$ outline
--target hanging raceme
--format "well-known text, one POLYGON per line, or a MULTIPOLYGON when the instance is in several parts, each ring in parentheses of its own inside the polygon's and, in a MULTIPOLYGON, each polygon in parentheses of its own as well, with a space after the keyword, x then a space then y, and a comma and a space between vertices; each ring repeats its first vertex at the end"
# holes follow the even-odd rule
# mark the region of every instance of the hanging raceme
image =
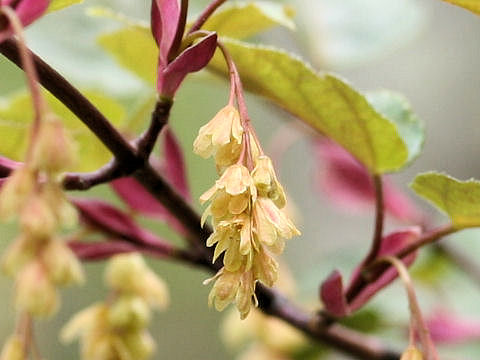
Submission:
POLYGON ((286 204, 285 193, 276 176, 271 160, 264 153, 249 119, 243 95, 241 83, 234 64, 226 52, 224 52, 231 74, 231 89, 229 103, 208 123, 201 128, 194 144, 194 152, 205 158, 213 155, 220 177, 213 186, 200 197, 201 203, 210 202, 202 218, 202 223, 211 215, 214 231, 207 240, 207 247, 215 246, 213 262, 223 253, 223 267, 211 280, 216 280, 209 296, 209 303, 220 311, 234 301, 242 319, 246 317, 251 309, 252 299, 256 302, 255 295, 255 287, 257 280, 270 287, 277 281, 278 264, 271 254, 278 254, 283 251, 285 239, 301 234, 282 211, 286 204), (236 100, 239 110, 234 105, 236 100))

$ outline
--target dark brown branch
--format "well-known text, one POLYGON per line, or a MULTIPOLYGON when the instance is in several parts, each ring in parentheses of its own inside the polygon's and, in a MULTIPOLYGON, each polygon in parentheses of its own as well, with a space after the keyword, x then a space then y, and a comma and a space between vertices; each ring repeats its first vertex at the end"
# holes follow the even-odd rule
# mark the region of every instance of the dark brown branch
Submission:
POLYGON ((108 163, 101 168, 95 171, 88 173, 70 173, 66 174, 63 180, 63 185, 66 190, 87 190, 94 186, 101 184, 106 183, 122 176, 127 175, 123 172, 119 163, 114 159, 108 163))
MULTIPOLYGON (((124 172, 134 172, 135 178, 143 184, 152 194, 158 198, 169 211, 175 215, 196 240, 196 249, 202 252, 183 252, 178 254, 178 258, 200 266, 205 267, 211 271, 217 271, 221 264, 217 263, 211 265, 212 253, 204 244, 212 230, 208 227, 202 228, 200 224, 200 217, 182 197, 172 189, 166 181, 147 163, 141 157, 137 156, 136 149, 124 139, 100 112, 77 90, 71 85, 59 74, 39 58, 34 55, 34 61, 38 71, 41 84, 68 107, 112 152, 124 172)), ((316 316, 305 312, 274 291, 259 285, 257 289, 257 294, 260 309, 266 313, 284 320, 314 339, 328 344, 343 352, 365 360, 399 360, 400 354, 385 349, 362 335, 339 326, 325 327, 317 326, 322 323, 316 316)), ((15 40, 7 40, 0 44, 0 52, 20 67, 20 61, 15 40)), ((99 178, 108 178, 110 172, 115 172, 115 163, 100 172, 99 178)), ((214 5, 218 6, 225 1, 215 1, 210 7, 214 12, 214 5)), ((96 177, 90 174, 90 182, 99 181, 96 177)), ((205 20, 210 15, 205 14, 205 20)), ((77 179, 77 185, 82 183, 77 179)), ((203 22, 199 20, 200 27, 203 22)), ((72 180, 71 184, 76 182, 72 180)))
POLYGON ((171 99, 163 98, 157 102, 153 111, 149 128, 140 136, 136 143, 137 145, 137 155, 147 161, 152 151, 158 137, 161 131, 166 124, 168 120, 170 111, 172 104, 171 99))

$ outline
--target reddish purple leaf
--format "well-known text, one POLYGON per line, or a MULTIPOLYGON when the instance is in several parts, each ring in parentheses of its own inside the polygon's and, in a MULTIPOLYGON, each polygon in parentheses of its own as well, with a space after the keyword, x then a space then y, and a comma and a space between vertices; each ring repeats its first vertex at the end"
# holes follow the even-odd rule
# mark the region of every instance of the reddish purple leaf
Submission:
MULTIPOLYGON (((383 238, 378 257, 389 255, 394 255, 407 247, 419 237, 421 233, 420 227, 410 227, 403 230, 392 233, 383 238)), ((398 274, 395 268, 390 267, 375 281, 366 286, 350 303, 350 307, 352 311, 358 310, 360 308, 373 296, 396 279, 398 274)), ((416 252, 415 252, 401 259, 408 268, 414 261, 416 257, 416 252)), ((359 276, 361 276, 359 269, 363 266, 359 266, 353 272, 350 284, 354 283, 359 276)))
MULTIPOLYGON (((185 234, 184 228, 178 220, 153 196, 136 180, 131 177, 125 177, 112 181, 110 184, 114 190, 130 208, 146 216, 152 217, 167 223, 180 234, 185 234)), ((157 170, 163 174, 172 187, 182 195, 184 196, 187 201, 191 200, 191 196, 186 174, 183 152, 173 132, 167 126, 163 142, 163 160, 152 159, 157 170)))
POLYGON ((469 318, 462 318, 455 315, 444 310, 437 310, 426 320, 433 342, 452 344, 465 342, 480 339, 480 320, 477 320, 469 318))
POLYGON ((139 251, 135 245, 131 243, 125 241, 115 240, 111 241, 107 240, 108 241, 96 242, 90 242, 72 241, 67 244, 80 260, 103 260, 115 255, 119 254, 139 251))
POLYGON ((339 271, 335 270, 322 284, 320 290, 320 297, 324 305, 326 311, 330 314, 336 317, 342 317, 347 316, 350 312, 344 293, 344 290, 342 277, 339 271))
POLYGON ((173 96, 187 74, 201 70, 206 66, 214 54, 216 49, 217 41, 217 33, 212 33, 204 38, 196 44, 187 48, 163 69, 159 64, 157 83, 157 89, 160 94, 167 96, 173 96))
POLYGON ((96 228, 105 233, 150 246, 156 247, 163 246, 170 248, 169 244, 152 233, 142 228, 134 222, 131 216, 121 211, 109 204, 98 200, 86 199, 75 199, 71 202, 76 206, 80 213, 81 217, 84 222, 92 227, 96 228))
POLYGON ((12 160, 2 156, 0 156, 0 176, 1 178, 9 176, 12 171, 20 167, 23 163, 15 161, 12 160))
MULTIPOLYGON (((324 171, 320 176, 320 186, 334 202, 350 210, 364 210, 364 208, 372 206, 375 202, 375 192, 372 178, 365 167, 359 162, 349 153, 341 147, 331 141, 323 139, 317 139, 314 144, 315 151, 318 161, 324 163, 324 171)), ((417 223, 422 221, 422 215, 409 198, 391 183, 388 178, 384 177, 384 202, 386 211, 392 216, 402 221, 412 221, 417 223)))
POLYGON ((138 181, 131 177, 124 177, 115 180, 110 183, 111 186, 114 190, 130 208, 143 214, 149 216, 162 220, 164 220, 168 215, 167 211, 160 202, 149 193, 138 181))
MULTIPOLYGON (((14 4, 15 0, 0 0, 0 5, 3 6, 13 5, 17 15, 23 25, 26 26, 30 24, 42 15, 46 10, 48 8, 49 2, 48 0, 20 0, 15 6, 14 4)), ((9 25, 3 29, 1 25, 3 20, 0 17, 0 42, 13 35, 13 31, 9 25)))
POLYGON ((187 179, 186 172, 185 163, 182 149, 175 135, 171 129, 168 126, 165 130, 164 147, 164 164, 165 174, 170 184, 182 195, 188 200, 191 201, 191 195, 187 179))
POLYGON ((152 0, 151 17, 151 25, 152 33, 159 47, 160 52, 159 57, 159 69, 164 69, 168 63, 168 56, 174 41, 180 18, 180 10, 178 0, 152 0))

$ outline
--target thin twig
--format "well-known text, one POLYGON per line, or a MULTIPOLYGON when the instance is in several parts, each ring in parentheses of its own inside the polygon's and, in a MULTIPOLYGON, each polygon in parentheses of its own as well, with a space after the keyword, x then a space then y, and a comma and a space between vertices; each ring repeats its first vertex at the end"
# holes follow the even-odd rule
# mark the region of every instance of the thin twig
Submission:
MULTIPOLYGON (((373 177, 373 184, 374 184, 376 204, 375 227, 371 248, 363 261, 362 260, 361 270, 366 268, 378 257, 382 242, 384 218, 384 200, 382 179, 380 175, 375 174, 373 177)), ((358 276, 355 280, 349 287, 346 293, 346 298, 349 303, 359 294, 368 283, 364 276, 358 276)))
POLYGON ((139 138, 136 143, 137 145, 137 155, 146 161, 147 161, 150 155, 157 140, 158 136, 168 120, 170 111, 172 104, 172 99, 163 98, 157 101, 153 112, 151 118, 150 126, 139 138))
POLYGON ((215 0, 210 3, 198 17, 197 19, 189 30, 188 33, 189 34, 200 29, 205 23, 208 19, 216 10, 220 6, 228 0, 215 0))

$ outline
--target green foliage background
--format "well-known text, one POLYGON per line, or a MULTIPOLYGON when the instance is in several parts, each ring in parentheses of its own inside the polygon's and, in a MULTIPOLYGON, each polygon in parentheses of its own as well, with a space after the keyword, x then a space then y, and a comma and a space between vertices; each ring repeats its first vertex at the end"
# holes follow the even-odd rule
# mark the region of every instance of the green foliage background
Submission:
MULTIPOLYGON (((435 0, 413 1, 422 20, 415 31, 416 37, 400 49, 386 48, 368 57, 358 49, 358 61, 353 57, 341 62, 342 67, 336 67, 313 47, 325 36, 337 36, 328 32, 329 27, 317 28, 307 27, 304 10, 310 6, 328 6, 328 0, 314 1, 299 0, 292 4, 298 7, 298 30, 295 35, 284 29, 268 32, 263 40, 283 46, 312 58, 316 68, 335 70, 362 90, 392 89, 403 93, 410 101, 414 109, 427 124, 427 137, 424 153, 414 164, 396 178, 399 184, 409 183, 416 173, 431 170, 444 171, 458 178, 480 177, 480 168, 478 161, 480 132, 477 125, 480 115, 478 96, 480 92, 480 46, 478 39, 480 20, 466 11, 435 0)), ((356 216, 345 215, 320 195, 312 197, 315 165, 306 139, 295 144, 287 154, 282 164, 281 178, 292 196, 302 218, 300 227, 304 235, 288 244, 286 257, 299 283, 300 298, 307 302, 315 301, 318 283, 336 266, 347 274, 359 260, 366 248, 371 235, 372 213, 366 212, 356 216)), ((136 106, 149 96, 148 89, 138 80, 118 67, 94 42, 99 32, 116 29, 118 22, 106 19, 86 17, 84 13, 87 6, 100 5, 121 8, 131 16, 145 19, 148 13, 147 2, 86 0, 86 3, 50 15, 28 30, 29 43, 39 54, 81 88, 91 89, 114 96, 132 114, 136 106)), ((156 359, 230 359, 234 355, 224 349, 217 336, 222 315, 208 309, 205 303, 209 289, 201 284, 210 275, 181 265, 161 262, 151 262, 170 286, 172 303, 168 311, 155 316, 153 332, 158 344, 156 359)), ((191 145, 199 127, 211 118, 226 101, 228 90, 223 82, 203 74, 191 76, 177 96, 171 122, 185 150, 190 181, 195 199, 214 181, 215 174, 212 163, 191 154, 191 145)), ((417 278, 424 308, 435 306, 438 295, 442 295, 443 302, 456 308, 459 313, 480 315, 477 305, 480 293, 459 273, 441 270, 441 266, 427 258, 418 265, 417 278), (438 274, 445 275, 442 286, 432 295, 423 285, 438 281, 438 274)), ((102 264, 88 264, 88 283, 83 288, 64 291, 62 310, 55 319, 38 322, 40 345, 47 359, 77 359, 77 345, 60 346, 57 337, 58 330, 71 314, 105 295, 101 277, 102 264)), ((253 121, 266 144, 272 137, 271 129, 290 119, 284 112, 274 109, 263 100, 250 96, 248 100, 253 121)), ((406 320, 407 306, 401 287, 395 286, 373 302, 375 308, 388 314, 392 322, 406 320)), ((0 56, 0 99, 19 91, 23 85, 23 75, 0 56)), ((10 306, 11 282, 2 275, 0 279, 1 308, 0 313, 0 341, 10 333, 14 320, 10 306)), ((468 231, 452 239, 471 253, 480 250, 477 231, 468 231)), ((376 4, 377 13, 359 12, 358 17, 392 17, 382 6, 383 1, 344 1, 354 7, 361 3, 376 4)), ((4 248, 15 233, 14 225, 1 226, 0 248, 4 248)), ((402 25, 402 13, 398 13, 395 21, 385 22, 385 33, 395 33, 395 27, 402 25)), ((380 334, 397 344, 404 344, 402 330, 380 334)), ((465 359, 479 357, 480 348, 477 344, 463 349, 465 359)), ((88 194, 106 196, 118 203, 107 187, 101 187, 88 194)), ((157 232, 167 235, 168 231, 163 225, 148 222, 157 232)), ((356 40, 356 45, 364 41, 381 43, 384 39, 368 37, 356 40)), ((346 18, 353 32, 358 32, 360 24, 346 18)), ((193 7, 198 10, 207 1, 191 1, 193 7)), ((446 351, 455 354, 458 349, 454 347, 446 351)), ((445 222, 447 218, 439 216, 439 220, 445 222)), ((336 353, 331 359, 341 359, 336 353)))

